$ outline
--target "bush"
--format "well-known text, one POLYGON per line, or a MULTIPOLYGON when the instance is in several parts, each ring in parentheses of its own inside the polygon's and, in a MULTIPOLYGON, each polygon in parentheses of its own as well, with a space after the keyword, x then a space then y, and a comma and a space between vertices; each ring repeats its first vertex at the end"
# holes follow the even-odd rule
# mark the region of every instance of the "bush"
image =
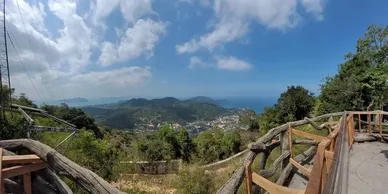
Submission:
POLYGON ((191 167, 185 166, 183 167, 182 167, 179 173, 177 184, 178 192, 184 194, 201 194, 212 193, 212 188, 213 182, 210 174, 206 173, 205 170, 195 166, 191 167))

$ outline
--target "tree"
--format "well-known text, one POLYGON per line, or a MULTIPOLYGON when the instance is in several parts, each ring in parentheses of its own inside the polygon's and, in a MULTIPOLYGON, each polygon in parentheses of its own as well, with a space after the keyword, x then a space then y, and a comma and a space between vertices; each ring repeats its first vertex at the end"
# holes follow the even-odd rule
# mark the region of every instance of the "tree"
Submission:
POLYGON ((380 109, 387 100, 388 96, 388 39, 388 26, 383 27, 379 26, 371 25, 363 36, 357 42, 355 53, 350 53, 345 56, 345 62, 339 66, 339 70, 337 74, 332 77, 327 77, 321 87, 320 103, 318 108, 316 108, 318 114, 322 114, 330 112, 349 110, 363 110, 380 109))
POLYGON ((289 86, 287 90, 281 94, 274 107, 266 107, 263 113, 259 116, 259 120, 260 130, 261 134, 265 134, 268 130, 279 125, 287 122, 296 120, 300 120, 307 116, 313 109, 314 105, 314 98, 313 94, 306 89, 301 86, 289 86))
POLYGON ((307 116, 312 110, 314 105, 314 98, 313 94, 306 89, 301 86, 289 86, 286 92, 283 92, 280 96, 275 107, 279 114, 279 119, 281 123, 284 123, 290 121, 296 120, 300 120, 307 116))
POLYGON ((93 132, 97 138, 102 139, 104 135, 100 130, 96 124, 93 118, 89 116, 83 111, 80 108, 70 107, 66 104, 62 103, 60 106, 50 105, 45 105, 41 106, 41 109, 46 110, 49 114, 54 115, 66 121, 75 125, 78 129, 85 128, 88 130, 94 131, 93 132))
POLYGON ((197 152, 196 151, 197 156, 201 161, 205 163, 209 163, 218 160, 222 154, 221 147, 219 140, 219 139, 216 138, 214 132, 213 134, 213 130, 209 130, 199 134, 194 140, 195 144, 196 144, 197 152))
POLYGON ((233 131, 229 131, 224 134, 221 140, 221 148, 223 152, 223 154, 227 157, 234 154, 238 153, 240 151, 241 141, 241 137, 237 130, 236 132, 235 130, 233 131))
POLYGON ((195 146, 192 140, 189 135, 188 131, 185 129, 180 129, 178 132, 177 136, 177 140, 180 146, 180 154, 183 160, 186 161, 190 161, 191 157, 191 152, 192 154, 195 150, 195 146))
POLYGON ((168 144, 169 144, 172 149, 174 153, 175 158, 179 158, 181 155, 180 149, 181 151, 181 149, 176 136, 176 132, 173 130, 169 124, 163 124, 160 128, 156 133, 156 137, 168 144))

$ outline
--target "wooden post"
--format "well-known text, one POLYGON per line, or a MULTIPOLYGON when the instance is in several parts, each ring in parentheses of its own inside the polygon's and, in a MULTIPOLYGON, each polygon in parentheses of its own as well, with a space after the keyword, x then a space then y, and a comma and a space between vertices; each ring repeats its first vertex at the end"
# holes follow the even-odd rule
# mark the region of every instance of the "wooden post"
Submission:
POLYGON ((292 142, 292 129, 290 126, 288 129, 288 142, 289 146, 290 158, 293 158, 292 142))
POLYGON ((245 167, 245 171, 246 183, 247 194, 252 194, 252 176, 251 165, 251 161, 249 160, 246 165, 245 167))
POLYGON ((290 151, 290 156, 283 160, 281 164, 281 170, 282 170, 288 165, 291 154, 290 147, 289 133, 291 133, 287 130, 286 130, 280 134, 281 148, 282 151, 281 152, 283 153, 287 151, 290 151))
POLYGON ((359 132, 360 134, 362 129, 361 122, 361 114, 358 114, 359 124, 359 132))
POLYGON ((5 190, 3 182, 2 173, 2 162, 3 150, 4 149, 0 148, 0 192, 1 194, 5 193, 5 190))
POLYGON ((368 132, 371 133, 371 115, 372 114, 368 113, 368 132))
POLYGON ((379 114, 379 125, 380 135, 382 135, 382 118, 383 120, 382 114, 379 114))
POLYGON ((27 194, 32 194, 31 181, 31 173, 26 173, 23 175, 23 179, 24 193, 27 194))
POLYGON ((321 184, 321 192, 323 192, 324 187, 327 181, 327 171, 326 162, 327 162, 325 158, 324 157, 322 171, 321 175, 322 173, 321 184))

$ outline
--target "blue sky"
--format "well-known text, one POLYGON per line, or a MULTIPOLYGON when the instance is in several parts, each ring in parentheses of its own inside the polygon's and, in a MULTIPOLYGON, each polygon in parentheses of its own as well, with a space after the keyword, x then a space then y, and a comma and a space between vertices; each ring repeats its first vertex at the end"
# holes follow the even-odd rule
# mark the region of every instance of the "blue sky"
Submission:
POLYGON ((82 97, 90 98, 116 96, 145 97, 173 96, 180 97, 203 95, 216 97, 233 96, 251 96, 276 97, 290 85, 301 85, 315 93, 319 93, 319 85, 324 77, 335 74, 346 53, 354 50, 357 39, 365 33, 369 24, 387 25, 388 12, 384 9, 388 6, 388 1, 363 1, 345 0, 341 1, 319 0, 155 0, 56 0, 42 1, 38 0, 20 1, 7 1, 7 28, 16 49, 9 46, 10 67, 12 84, 18 93, 26 93, 33 99, 42 101, 61 98, 82 97))

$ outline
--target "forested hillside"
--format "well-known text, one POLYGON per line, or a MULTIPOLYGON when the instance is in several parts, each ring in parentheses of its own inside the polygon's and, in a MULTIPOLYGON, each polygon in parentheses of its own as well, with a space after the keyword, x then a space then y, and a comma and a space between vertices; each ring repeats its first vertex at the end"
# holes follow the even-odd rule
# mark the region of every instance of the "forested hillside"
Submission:
POLYGON ((150 125, 157 126, 164 122, 173 123, 178 123, 182 125, 192 122, 201 120, 206 121, 214 120, 216 117, 231 114, 238 112, 234 109, 227 109, 219 106, 215 100, 205 97, 198 97, 186 100, 181 100, 171 97, 167 97, 165 98, 155 99, 149 100, 141 98, 133 99, 123 102, 98 106, 93 106, 83 107, 82 110, 94 117, 100 124, 113 128, 124 129, 132 129, 137 126, 146 125, 150 125))

